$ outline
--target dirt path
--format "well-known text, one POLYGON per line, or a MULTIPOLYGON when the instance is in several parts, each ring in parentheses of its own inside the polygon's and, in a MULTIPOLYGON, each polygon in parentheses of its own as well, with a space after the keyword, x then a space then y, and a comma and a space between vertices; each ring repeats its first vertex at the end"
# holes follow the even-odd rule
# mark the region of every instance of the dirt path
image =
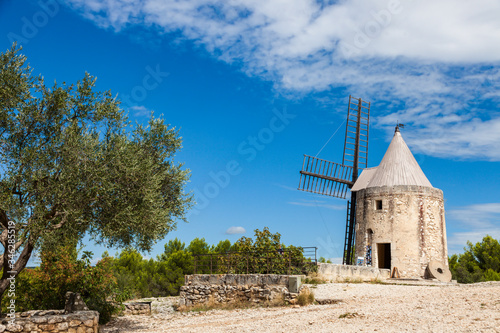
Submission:
POLYGON ((214 310, 206 312, 175 313, 169 312, 157 313, 150 316, 127 316, 118 318, 103 328, 103 332, 204 332, 363 332, 500 332, 500 281, 468 285, 419 286, 374 284, 348 284, 344 283, 324 284, 312 289, 317 298, 331 298, 343 300, 337 304, 323 305, 313 305, 297 308, 288 307, 276 308, 263 308, 232 310, 214 310))

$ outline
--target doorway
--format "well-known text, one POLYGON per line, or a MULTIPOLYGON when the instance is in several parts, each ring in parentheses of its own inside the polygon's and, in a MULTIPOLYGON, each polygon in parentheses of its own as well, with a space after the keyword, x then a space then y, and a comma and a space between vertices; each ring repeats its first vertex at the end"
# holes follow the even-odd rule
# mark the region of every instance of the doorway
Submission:
POLYGON ((390 243, 378 243, 377 245, 378 267, 380 268, 391 269, 391 248, 390 243))

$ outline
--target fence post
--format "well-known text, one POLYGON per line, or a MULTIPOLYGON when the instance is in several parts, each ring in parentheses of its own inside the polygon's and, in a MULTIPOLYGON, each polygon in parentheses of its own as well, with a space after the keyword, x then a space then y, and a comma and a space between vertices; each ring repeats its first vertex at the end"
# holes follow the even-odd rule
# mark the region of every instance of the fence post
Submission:
POLYGON ((213 274, 212 267, 212 263, 213 259, 212 261, 213 255, 214 254, 210 254, 210 274, 213 274))

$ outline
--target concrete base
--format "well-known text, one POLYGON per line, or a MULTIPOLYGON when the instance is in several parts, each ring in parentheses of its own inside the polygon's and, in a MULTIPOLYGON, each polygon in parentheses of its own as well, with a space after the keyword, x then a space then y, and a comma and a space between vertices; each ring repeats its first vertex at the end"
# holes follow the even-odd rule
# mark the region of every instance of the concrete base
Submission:
POLYGON ((370 281, 375 279, 384 280, 390 278, 390 269, 380 269, 372 267, 362 266, 355 266, 323 263, 319 263, 318 271, 318 275, 326 279, 332 280, 337 282, 342 281, 349 279, 354 280, 370 281))

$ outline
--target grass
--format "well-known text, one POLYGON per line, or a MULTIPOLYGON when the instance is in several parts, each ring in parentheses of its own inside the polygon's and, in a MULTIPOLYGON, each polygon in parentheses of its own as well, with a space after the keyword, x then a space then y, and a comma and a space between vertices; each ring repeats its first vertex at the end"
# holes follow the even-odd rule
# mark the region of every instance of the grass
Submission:
POLYGON ((308 304, 313 304, 315 299, 314 296, 314 294, 310 292, 311 291, 307 288, 304 288, 299 294, 297 298, 297 304, 301 306, 310 305, 308 304))
POLYGON ((337 318, 341 319, 345 318, 347 319, 354 318, 359 316, 359 314, 355 312, 354 313, 348 312, 345 313, 338 316, 340 317, 337 318))
POLYGON ((329 282, 329 281, 320 276, 315 272, 312 273, 311 273, 304 279, 304 283, 307 284, 317 285, 320 284, 325 284, 329 282))

